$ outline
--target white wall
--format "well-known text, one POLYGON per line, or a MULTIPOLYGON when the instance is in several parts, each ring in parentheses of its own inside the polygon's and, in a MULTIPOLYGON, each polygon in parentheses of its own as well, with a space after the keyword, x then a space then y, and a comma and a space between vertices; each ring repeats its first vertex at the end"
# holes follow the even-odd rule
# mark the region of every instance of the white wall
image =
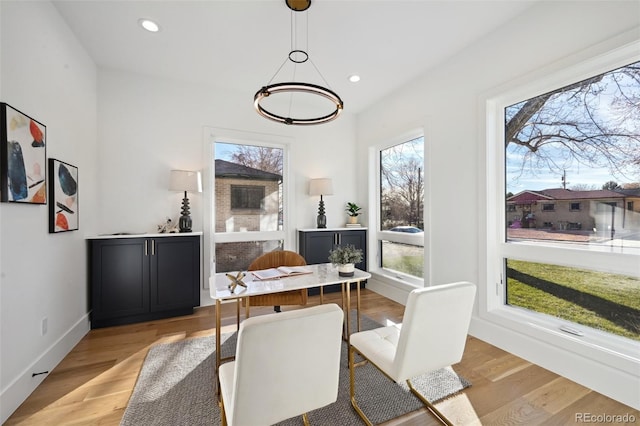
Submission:
MULTIPOLYGON (((237 93, 175 81, 165 80, 119 71, 101 69, 98 74, 100 186, 100 232, 150 232, 167 216, 179 217, 181 194, 168 192, 169 169, 176 168, 200 170, 209 166, 211 160, 205 156, 203 132, 208 129, 229 129, 229 133, 245 132, 246 136, 258 140, 276 135, 291 139, 290 153, 294 203, 293 227, 311 227, 315 222, 317 202, 306 195, 308 178, 331 176, 336 182, 336 195, 326 200, 329 226, 344 225, 346 218, 343 206, 355 190, 353 163, 355 156, 353 119, 347 114, 332 122, 321 126, 288 126, 268 121, 256 114, 252 103, 254 88, 247 88, 246 93, 237 93)), ((195 230, 202 231, 202 195, 190 195, 195 230)))
MULTIPOLYGON (((240 135, 255 141, 282 139, 290 140, 290 214, 287 238, 290 249, 296 249, 296 229, 314 227, 319 199, 308 197, 308 179, 320 177, 332 177, 334 181, 334 195, 325 199, 329 227, 344 226, 346 219, 344 208, 347 201, 352 201, 356 192, 355 120, 348 113, 330 123, 319 126, 288 126, 268 121, 256 114, 252 103, 254 88, 247 88, 246 93, 238 93, 113 70, 102 69, 98 72, 99 160, 99 224, 97 228, 100 233, 128 232, 155 232, 156 226, 167 217, 178 219, 183 195, 168 191, 169 170, 173 169, 202 170, 208 175, 211 134, 236 137, 240 135)), ((210 236, 205 218, 207 194, 189 194, 194 231, 204 231, 203 277, 209 277, 208 249, 210 236)), ((212 304, 205 289, 200 300, 202 305, 212 304)), ((209 191, 212 185, 204 181, 204 191, 209 191)))
MULTIPOLYGON (((442 283, 457 280, 468 280, 478 283, 480 295, 490 290, 482 273, 487 236, 483 229, 486 192, 483 155, 484 137, 481 130, 484 126, 485 114, 480 102, 484 94, 517 78, 584 50, 624 32, 635 30, 635 38, 640 39, 640 6, 638 2, 541 2, 511 22, 397 92, 358 116, 357 126, 359 155, 366 155, 371 146, 422 124, 425 128, 429 155, 426 162, 429 184, 427 188, 430 224, 425 240, 430 257, 431 283, 442 283)), ((638 404, 639 394, 624 394, 627 389, 638 389, 638 375, 613 374, 613 370, 566 350, 547 347, 540 342, 511 332, 499 324, 484 324, 476 314, 472 326, 472 333, 490 342, 628 404, 638 404)), ((399 300, 397 288, 386 286, 379 280, 372 280, 370 287, 399 300)), ((358 191, 365 193, 366 183, 359 180, 358 191)), ((425 41, 424 54, 428 54, 428 44, 436 41, 425 41)))
MULTIPOLYGON (((1 38, 0 98, 47 124, 47 155, 79 166, 80 231, 54 235, 47 234, 47 207, 0 204, 0 365, 1 413, 3 421, 45 376, 30 377, 32 371, 51 370, 86 330, 88 306, 85 236, 99 233, 152 231, 165 216, 178 216, 181 196, 166 192, 169 168, 206 168, 205 130, 211 127, 287 137, 291 141, 292 213, 289 238, 295 240, 295 228, 314 227, 318 201, 306 195, 308 178, 333 176, 335 195, 325 198, 329 227, 341 226, 345 221, 344 203, 354 201, 368 209, 366 160, 369 145, 426 123, 429 148, 430 197, 432 272, 433 282, 467 278, 484 286, 478 271, 483 236, 476 210, 484 202, 476 184, 483 160, 479 154, 478 127, 483 114, 477 109, 479 95, 489 89, 630 28, 638 25, 637 1, 620 5, 610 2, 543 2, 529 13, 417 80, 355 119, 347 113, 334 122, 323 126, 289 127, 267 122, 252 110, 253 87, 241 93, 136 75, 113 70, 100 70, 96 78, 96 68, 48 2, 0 2, 1 38), (41 319, 48 317, 49 333, 40 337, 41 319), (465 208, 451 209, 465 199, 465 208)), ((203 194, 191 197, 195 231, 203 230, 203 194)), ((490 338, 505 331, 487 326, 477 332, 490 338)), ((435 40, 425 40, 424 55, 435 40)))
MULTIPOLYGON (((290 141, 290 189, 289 248, 295 248, 295 229, 314 227, 318 200, 307 195, 309 178, 332 177, 335 183, 334 195, 326 199, 328 226, 336 227, 345 224, 344 204, 355 199, 355 120, 347 113, 334 122, 322 126, 290 127, 270 122, 258 116, 251 105, 255 88, 247 88, 247 93, 232 93, 219 88, 203 87, 177 81, 162 80, 115 70, 97 69, 51 5, 46 2, 0 2, 2 19, 2 100, 30 114, 47 125, 47 156, 68 162, 79 167, 80 231, 49 236, 47 206, 0 204, 1 227, 2 363, 2 422, 46 376, 31 377, 32 371, 50 371, 88 329, 87 255, 85 237, 96 234, 120 232, 153 232, 166 215, 174 218, 179 215, 181 195, 167 191, 169 170, 173 168, 206 169, 209 165, 206 131, 210 128, 239 130, 250 138, 281 136, 290 141), (41 321, 46 315, 50 330, 40 337, 41 321)), ((195 231, 203 231, 204 193, 190 196, 195 231)), ((208 291, 203 291, 201 304, 209 304, 208 291)), ((203 259, 204 277, 208 276, 208 261, 203 259)))
POLYGON ((95 230, 96 198, 96 67, 51 4, 39 2, 4 2, 0 3, 1 46, 0 99, 46 125, 47 158, 58 158, 79 168, 79 231, 56 234, 48 234, 48 206, 0 203, 0 357, 1 421, 5 420, 22 401, 47 375, 31 377, 32 372, 50 371, 88 330, 88 302, 85 233, 95 230), (45 316, 48 321, 48 332, 41 336, 41 321, 45 316))

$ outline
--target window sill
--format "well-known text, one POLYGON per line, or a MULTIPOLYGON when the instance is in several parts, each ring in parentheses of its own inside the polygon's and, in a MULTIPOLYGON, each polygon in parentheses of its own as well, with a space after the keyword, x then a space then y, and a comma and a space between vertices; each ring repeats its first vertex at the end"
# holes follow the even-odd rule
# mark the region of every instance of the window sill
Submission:
POLYGON ((481 318, 499 326, 507 328, 536 340, 590 359, 607 366, 636 376, 640 370, 640 343, 623 337, 615 336, 584 326, 560 320, 541 314, 532 313, 518 308, 503 306, 481 314, 481 318), (581 337, 561 330, 564 326, 579 330, 584 333, 581 337))

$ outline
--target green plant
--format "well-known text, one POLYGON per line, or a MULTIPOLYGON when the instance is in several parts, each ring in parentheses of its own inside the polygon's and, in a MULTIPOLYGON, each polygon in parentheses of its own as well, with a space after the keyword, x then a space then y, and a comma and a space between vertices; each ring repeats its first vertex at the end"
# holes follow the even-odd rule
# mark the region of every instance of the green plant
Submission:
POLYGON ((357 217, 360 213, 361 207, 360 207, 355 203, 347 202, 347 208, 345 209, 348 213, 349 216, 353 217, 357 217))
POLYGON ((328 259, 334 266, 338 265, 342 265, 351 263, 355 264, 361 262, 363 257, 363 253, 361 249, 357 249, 354 245, 347 245, 343 246, 339 246, 331 250, 330 250, 328 259))

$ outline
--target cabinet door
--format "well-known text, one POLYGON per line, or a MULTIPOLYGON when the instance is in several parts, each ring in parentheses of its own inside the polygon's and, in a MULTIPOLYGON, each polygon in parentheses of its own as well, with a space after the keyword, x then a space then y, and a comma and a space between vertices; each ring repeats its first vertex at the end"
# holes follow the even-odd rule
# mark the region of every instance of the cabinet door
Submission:
POLYGON ((334 232, 322 231, 316 232, 300 232, 299 237, 299 252, 305 259, 308 264, 319 264, 328 262, 329 251, 334 248, 335 241, 336 241, 334 232))
POLYGON ((92 240, 92 274, 92 319, 114 318, 147 313, 149 309, 149 277, 149 261, 148 250, 145 255, 145 239, 132 239, 92 240))
POLYGON ((150 290, 151 298, 151 311, 153 312, 198 306, 200 297, 200 241, 198 237, 188 236, 190 237, 171 237, 150 239, 152 254, 150 258, 151 262, 151 286, 150 290))
POLYGON ((363 260, 359 263, 355 265, 356 268, 367 271, 366 252, 367 245, 366 242, 366 230, 351 230, 349 231, 341 231, 339 236, 340 245, 344 246, 347 245, 352 245, 362 250, 363 252, 363 260))

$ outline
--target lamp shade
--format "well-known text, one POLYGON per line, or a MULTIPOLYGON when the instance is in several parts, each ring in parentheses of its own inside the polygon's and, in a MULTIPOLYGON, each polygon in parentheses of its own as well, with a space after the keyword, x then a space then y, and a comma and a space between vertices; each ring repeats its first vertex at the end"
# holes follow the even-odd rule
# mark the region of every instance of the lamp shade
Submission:
POLYGON ((169 190, 174 191, 202 192, 202 185, 201 174, 199 171, 171 170, 170 179, 169 190))
POLYGON ((321 195, 333 195, 333 191, 332 180, 329 178, 322 178, 318 179, 311 179, 309 183, 309 195, 314 196, 321 195))

